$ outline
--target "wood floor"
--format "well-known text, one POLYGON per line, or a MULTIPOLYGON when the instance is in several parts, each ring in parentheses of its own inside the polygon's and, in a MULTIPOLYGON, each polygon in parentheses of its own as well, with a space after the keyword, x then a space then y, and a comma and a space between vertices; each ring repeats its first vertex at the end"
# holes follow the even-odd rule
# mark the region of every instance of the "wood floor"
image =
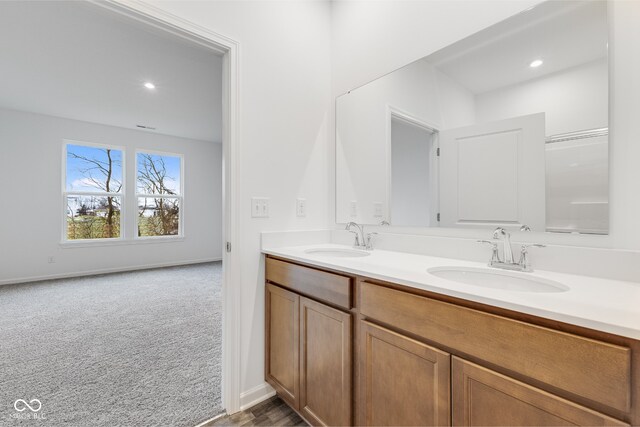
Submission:
POLYGON ((226 416, 215 420, 202 426, 202 427, 225 426, 307 426, 304 420, 299 416, 279 398, 276 396, 248 409, 230 416, 226 416))

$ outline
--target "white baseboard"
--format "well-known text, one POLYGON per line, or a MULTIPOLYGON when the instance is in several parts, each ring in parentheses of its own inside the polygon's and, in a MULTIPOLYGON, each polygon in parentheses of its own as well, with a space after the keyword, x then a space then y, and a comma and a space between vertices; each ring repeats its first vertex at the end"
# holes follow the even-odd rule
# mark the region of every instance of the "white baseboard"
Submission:
POLYGON ((265 382, 244 392, 240 393, 240 412, 251 407, 275 395, 276 394, 275 390, 267 383, 265 382))
POLYGON ((97 275, 121 272, 142 270, 166 267, 221 261, 222 258, 217 257, 215 258, 202 259, 174 262, 169 262, 150 264, 145 264, 122 267, 117 267, 84 271, 35 276, 0 280, 0 286, 4 285, 15 284, 48 280, 60 279, 76 277, 97 275))

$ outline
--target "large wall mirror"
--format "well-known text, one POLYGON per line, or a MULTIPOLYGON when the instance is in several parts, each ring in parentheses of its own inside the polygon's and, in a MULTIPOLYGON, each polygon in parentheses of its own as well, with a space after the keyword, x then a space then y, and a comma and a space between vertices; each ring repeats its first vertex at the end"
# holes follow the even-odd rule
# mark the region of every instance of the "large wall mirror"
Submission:
POLYGON ((386 220, 395 226, 420 227, 529 227, 534 231, 607 234, 609 227, 608 190, 608 33, 606 1, 548 1, 486 29, 337 98, 336 113, 336 216, 338 223, 353 221, 376 225, 386 220))

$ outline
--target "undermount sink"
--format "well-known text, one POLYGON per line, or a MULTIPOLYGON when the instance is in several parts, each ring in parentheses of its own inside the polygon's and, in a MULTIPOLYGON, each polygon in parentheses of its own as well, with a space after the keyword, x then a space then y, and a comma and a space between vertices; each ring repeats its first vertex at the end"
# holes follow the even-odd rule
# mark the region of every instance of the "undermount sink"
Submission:
POLYGON ((550 280, 528 275, 528 273, 517 273, 505 271, 466 267, 435 267, 427 270, 427 272, 440 278, 466 284, 488 288, 499 289, 520 292, 545 293, 564 292, 569 291, 569 287, 560 283, 550 280))
POLYGON ((305 250, 305 253, 315 255, 331 257, 342 258, 352 258, 365 257, 370 255, 370 253, 366 251, 348 248, 314 248, 305 250))

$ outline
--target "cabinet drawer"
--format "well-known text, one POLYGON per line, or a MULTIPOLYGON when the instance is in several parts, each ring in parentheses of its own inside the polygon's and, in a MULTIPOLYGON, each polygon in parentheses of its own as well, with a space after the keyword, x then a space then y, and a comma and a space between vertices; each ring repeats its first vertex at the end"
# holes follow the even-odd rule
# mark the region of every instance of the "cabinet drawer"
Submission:
POLYGON ((301 294, 348 309, 352 308, 352 279, 348 277, 294 264, 271 258, 266 258, 266 279, 267 281, 295 291, 301 294))
POLYGON ((363 282, 360 295, 361 303, 360 312, 367 317, 396 327, 447 347, 475 357, 557 388, 625 412, 630 411, 630 349, 542 327, 369 283, 363 282))

